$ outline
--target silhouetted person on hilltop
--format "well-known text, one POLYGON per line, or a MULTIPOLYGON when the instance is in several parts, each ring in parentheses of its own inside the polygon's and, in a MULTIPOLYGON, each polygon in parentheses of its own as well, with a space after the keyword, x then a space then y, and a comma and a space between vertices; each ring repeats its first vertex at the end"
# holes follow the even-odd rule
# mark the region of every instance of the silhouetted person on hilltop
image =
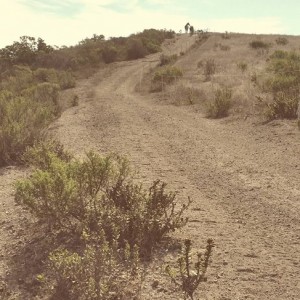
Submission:
POLYGON ((185 32, 188 33, 189 28, 190 24, 188 23, 187 23, 184 28, 185 28, 185 32))
POLYGON ((190 32, 191 37, 194 33, 194 27, 192 26, 191 25, 189 29, 190 31, 190 32))

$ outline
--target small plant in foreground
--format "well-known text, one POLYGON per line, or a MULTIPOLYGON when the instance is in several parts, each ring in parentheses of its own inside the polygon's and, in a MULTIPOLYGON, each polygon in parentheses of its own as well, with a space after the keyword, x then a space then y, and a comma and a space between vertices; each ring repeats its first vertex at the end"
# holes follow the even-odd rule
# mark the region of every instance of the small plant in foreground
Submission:
POLYGON ((135 299, 139 288, 140 278, 138 268, 139 264, 138 249, 130 250, 131 256, 126 256, 126 253, 117 249, 117 244, 110 244, 105 238, 104 231, 98 233, 96 237, 85 234, 83 238, 86 243, 83 253, 79 253, 65 249, 58 249, 50 253, 49 258, 48 267, 54 274, 57 284, 55 293, 56 299, 67 299, 72 300, 76 299, 89 300, 135 299))
POLYGON ((51 229, 58 229, 70 232, 76 232, 78 228, 84 228, 87 232, 96 233, 104 229, 106 239, 110 242, 118 235, 118 243, 121 248, 129 242, 130 247, 139 246, 141 256, 150 256, 153 248, 167 233, 183 226, 187 220, 181 217, 191 201, 177 209, 176 204, 176 193, 166 192, 166 184, 156 180, 149 189, 145 190, 141 184, 134 184, 127 159, 114 155, 103 157, 93 152, 89 152, 83 162, 74 158, 70 160, 57 153, 36 149, 29 152, 28 156, 32 155, 32 161, 36 162, 41 165, 29 178, 21 180, 16 183, 16 201, 26 207, 51 229))
POLYGON ((231 89, 227 88, 221 88, 223 89, 218 89, 215 93, 215 97, 213 102, 209 104, 207 111, 207 116, 211 118, 220 118, 228 116, 229 109, 231 108, 232 104, 232 93, 231 89))
POLYGON ((197 259, 193 266, 193 262, 191 256, 192 249, 191 248, 191 240, 185 240, 184 247, 182 253, 178 260, 177 270, 173 269, 169 265, 166 267, 166 271, 169 276, 174 284, 179 287, 184 294, 184 298, 194 300, 194 294, 200 283, 207 281, 206 274, 214 245, 213 240, 209 239, 207 243, 205 254, 197 253, 197 259))
POLYGON ((28 149, 26 159, 38 168, 29 178, 17 181, 15 198, 16 202, 22 205, 38 218, 42 228, 48 229, 54 239, 53 248, 49 250, 49 263, 45 272, 48 279, 56 282, 53 299, 111 300, 116 299, 134 299, 141 279, 140 266, 139 261, 150 259, 154 248, 167 234, 185 225, 188 219, 182 217, 191 202, 184 204, 180 207, 176 206, 176 193, 166 191, 166 184, 156 180, 147 191, 141 184, 134 182, 127 160, 116 155, 111 155, 103 157, 93 152, 89 152, 84 160, 79 160, 62 153, 62 149, 55 144, 50 144, 48 151, 46 145, 37 146, 33 149, 28 149), (62 240, 61 236, 67 236, 68 242, 62 240))

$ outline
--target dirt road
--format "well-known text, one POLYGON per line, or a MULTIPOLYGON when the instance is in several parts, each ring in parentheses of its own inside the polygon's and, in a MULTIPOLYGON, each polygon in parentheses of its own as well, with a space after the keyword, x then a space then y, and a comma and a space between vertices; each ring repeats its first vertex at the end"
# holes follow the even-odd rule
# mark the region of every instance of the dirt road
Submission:
MULTIPOLYGON (((144 182, 149 183, 158 178, 169 183, 168 187, 179 191, 179 198, 184 200, 189 196, 194 200, 188 214, 190 223, 176 236, 192 239, 195 248, 203 248, 207 238, 213 238, 216 244, 207 282, 199 292, 198 296, 202 299, 270 299, 275 300, 300 299, 300 133, 288 122, 274 122, 268 125, 254 125, 248 120, 209 120, 191 106, 179 107, 163 104, 151 95, 142 96, 135 91, 135 86, 139 82, 141 73, 146 71, 159 56, 155 55, 142 60, 115 64, 104 74, 97 74, 78 88, 81 100, 79 106, 66 111, 52 126, 51 130, 70 150, 82 155, 85 150, 92 149, 105 153, 112 151, 127 155, 128 159, 139 169, 139 177, 144 182), (95 90, 91 99, 85 97, 91 90, 95 90)), ((174 299, 174 294, 150 288, 154 279, 158 279, 161 285, 167 285, 167 280, 158 275, 160 268, 154 264, 144 287, 143 299, 174 299)))
MULTIPOLYGON (((299 219, 300 203, 300 135, 289 123, 275 123, 255 126, 249 122, 241 121, 232 122, 209 120, 189 107, 177 107, 163 104, 149 96, 142 96, 135 92, 135 85, 139 82, 141 74, 157 56, 142 60, 117 64, 108 76, 95 85, 95 95, 93 99, 66 113, 58 122, 57 136, 70 148, 79 153, 88 148, 92 148, 104 152, 114 151, 126 155, 140 171, 140 177, 145 183, 159 178, 169 183, 170 187, 179 191, 183 200, 188 194, 194 201, 189 213, 190 222, 179 236, 192 239, 196 248, 203 247, 205 239, 210 237, 215 240, 216 246, 208 284, 200 295, 209 299, 300 299, 300 223, 299 219)), ((145 299, 167 299, 168 296, 153 292, 144 295, 145 299)))

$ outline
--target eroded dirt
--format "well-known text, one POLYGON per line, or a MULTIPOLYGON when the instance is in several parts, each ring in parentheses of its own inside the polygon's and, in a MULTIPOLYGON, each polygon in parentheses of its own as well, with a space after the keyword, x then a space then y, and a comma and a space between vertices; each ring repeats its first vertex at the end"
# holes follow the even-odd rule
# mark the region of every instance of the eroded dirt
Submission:
MULTIPOLYGON (((195 250, 204 248, 206 239, 213 238, 216 245, 208 275, 208 282, 199 289, 197 297, 201 299, 270 299, 275 300, 300 299, 300 222, 299 218, 300 200, 300 133, 292 121, 275 121, 265 125, 255 123, 250 119, 239 119, 209 120, 192 106, 178 107, 164 104, 153 95, 141 95, 134 90, 142 74, 155 65, 160 55, 154 55, 141 60, 114 64, 105 72, 95 76, 77 87, 80 98, 79 106, 68 109, 48 130, 67 147, 78 155, 83 155, 86 150, 93 149, 102 153, 115 152, 126 155, 139 172, 139 178, 147 184, 158 178, 168 183, 170 189, 179 191, 179 197, 184 202, 189 195, 193 201, 188 213, 189 222, 183 230, 176 233, 176 237, 192 239, 195 250)), ((23 171, 8 169, 1 173, 1 214, 0 249, 1 280, 9 270, 5 265, 10 245, 20 243, 21 236, 16 240, 10 226, 21 220, 20 209, 14 205, 11 184, 16 177, 23 176, 23 171)), ((148 270, 142 291, 142 299, 180 299, 179 293, 173 293, 168 278, 162 275, 162 260, 171 261, 173 253, 167 253, 152 263, 148 270), (155 280, 159 282, 157 289, 150 286, 155 280)), ((169 52, 177 51, 187 43, 187 37, 183 37, 169 47, 169 52)))

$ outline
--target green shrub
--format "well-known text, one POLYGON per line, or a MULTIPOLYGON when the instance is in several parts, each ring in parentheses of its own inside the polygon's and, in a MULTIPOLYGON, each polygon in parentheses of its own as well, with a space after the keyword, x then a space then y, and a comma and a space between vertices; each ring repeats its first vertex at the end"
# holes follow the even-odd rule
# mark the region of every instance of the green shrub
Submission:
POLYGON ((173 64, 178 58, 177 54, 169 55, 162 54, 160 57, 160 64, 158 65, 162 66, 170 64, 173 64))
POLYGON ((270 57, 268 65, 268 70, 276 74, 289 75, 297 76, 298 79, 300 76, 299 72, 300 62, 300 56, 298 53, 294 52, 289 52, 280 50, 276 50, 270 57))
POLYGON ((230 89, 226 88, 221 88, 223 89, 218 89, 215 93, 215 97, 213 103, 210 103, 207 110, 207 116, 211 118, 220 118, 228 116, 229 109, 231 108, 232 104, 232 92, 230 89))
POLYGON ((2 79, 0 85, 0 90, 8 90, 16 94, 20 93, 22 90, 31 86, 34 84, 34 78, 33 73, 29 67, 21 66, 16 66, 18 65, 14 66, 9 70, 8 70, 3 74, 2 75, 2 79))
POLYGON ((165 84, 169 84, 173 82, 178 78, 182 77, 183 75, 182 71, 178 67, 170 66, 166 66, 155 72, 155 73, 152 80, 153 82, 157 82, 165 84))
POLYGON ((297 118, 297 114, 298 104, 300 99, 299 95, 292 96, 283 92, 279 92, 274 95, 272 103, 268 104, 266 112, 266 116, 269 120, 276 119, 280 118, 293 119, 297 118))
POLYGON ((40 138, 43 129, 55 117, 55 106, 51 109, 43 103, 31 99, 27 97, 19 96, 15 96, 11 93, 7 91, 2 91, 0 94, 0 112, 1 116, 0 121, 0 166, 13 162, 20 162, 22 154, 28 146, 33 145, 34 141, 40 138))
POLYGON ((75 87, 76 83, 74 76, 69 72, 67 71, 58 71, 54 69, 39 68, 33 72, 34 78, 39 82, 46 82, 56 84, 58 84, 60 88, 62 90, 75 87))
POLYGON ((60 71, 58 74, 58 83, 60 87, 62 90, 72 88, 76 86, 76 81, 74 77, 70 72, 66 71, 60 71))
POLYGON ((57 299, 86 299, 84 300, 97 299, 109 300, 118 299, 135 299, 139 287, 139 283, 137 273, 133 266, 138 266, 138 257, 135 253, 132 258, 126 257, 125 262, 120 259, 122 255, 115 245, 113 246, 107 242, 103 230, 97 236, 96 241, 93 237, 85 235, 84 239, 87 243, 84 248, 83 253, 79 253, 64 249, 59 249, 51 253, 49 257, 49 268, 54 274, 57 283, 55 297, 57 299), (124 269, 128 261, 128 270, 124 269), (130 289, 128 286, 130 281, 130 289))
POLYGON ((50 169, 53 159, 57 158, 65 162, 70 162, 73 157, 69 152, 65 150, 62 144, 55 140, 44 140, 46 141, 41 140, 34 143, 34 145, 26 148, 26 150, 23 155, 22 159, 25 164, 45 171, 50 169))
MULTIPOLYGON (((142 255, 150 255, 153 247, 169 232, 184 225, 186 220, 182 219, 182 214, 186 207, 185 206, 175 212, 176 198, 176 193, 166 193, 166 185, 156 180, 147 192, 140 184, 132 183, 128 162, 123 158, 115 156, 102 157, 92 152, 88 153, 86 159, 82 162, 77 160, 67 161, 60 159, 57 154, 41 152, 43 163, 46 159, 48 169, 40 169, 33 173, 30 178, 18 182, 16 186, 16 201, 23 204, 34 214, 52 228, 57 227, 75 231, 78 226, 89 233, 96 233, 104 229, 106 239, 110 242, 117 236, 120 247, 124 247, 127 242, 131 247, 138 246, 142 255), (43 155, 48 155, 47 160, 43 155)), ((39 161, 35 155, 35 161, 39 161)))
POLYGON ((31 176, 16 183, 16 202, 23 205, 38 218, 41 224, 45 224, 57 240, 54 249, 50 250, 48 267, 45 271, 47 278, 56 280, 54 299, 134 299, 137 293, 139 281, 139 262, 141 258, 149 258, 154 247, 170 232, 185 225, 188 220, 182 217, 191 202, 176 208, 176 193, 166 191, 166 184, 156 180, 148 190, 144 189, 142 184, 134 182, 127 160, 115 155, 102 157, 95 153, 89 152, 84 160, 78 160, 66 153, 61 146, 55 142, 37 144, 34 148, 26 150, 25 161, 39 167, 31 176), (68 237, 69 245, 77 244, 75 248, 60 242, 64 232, 68 237), (128 283, 135 283, 135 287, 128 283))
POLYGON ((60 87, 56 84, 51 83, 47 82, 43 82, 22 91, 22 96, 26 96, 38 102, 42 102, 46 104, 49 103, 56 105, 58 105, 58 103, 60 87))
POLYGON ((273 97, 272 103, 267 104, 266 116, 269 120, 277 118, 287 118, 289 119, 297 117, 297 106, 299 98, 299 93, 300 75, 299 71, 300 67, 300 55, 295 52, 289 52, 280 50, 276 50, 269 58, 267 71, 271 73, 266 80, 264 85, 265 91, 272 93, 273 97))
POLYGON ((107 45, 102 51, 102 58, 103 60, 106 64, 111 63, 116 61, 118 53, 117 48, 113 46, 108 47, 107 45))
POLYGON ((34 71, 33 72, 34 78, 39 82, 44 82, 57 83, 58 81, 57 71, 55 69, 51 68, 52 69, 44 68, 39 68, 34 71))
POLYGON ((183 293, 185 298, 194 299, 194 294, 200 283, 207 281, 206 274, 214 245, 213 240, 209 239, 207 242, 206 250, 204 254, 197 252, 197 258, 193 267, 191 240, 185 240, 185 241, 182 253, 177 262, 177 268, 172 268, 168 265, 166 268, 166 271, 169 276, 174 284, 180 288, 183 293))
POLYGON ((281 73, 279 73, 267 79, 265 83, 265 88, 267 88, 267 91, 270 91, 276 94, 277 92, 286 91, 291 91, 296 89, 298 81, 299 81, 297 77, 293 75, 285 75, 281 73))
MULTIPOLYGON (((21 156, 26 148, 31 145, 41 137, 42 131, 54 118, 60 114, 61 110, 58 100, 59 96, 59 85, 45 82, 34 85, 32 80, 32 72, 30 76, 31 78, 28 82, 27 79, 23 81, 24 75, 23 71, 16 77, 11 77, 15 81, 10 80, 5 82, 5 86, 10 89, 6 90, 0 90, 0 166, 14 162, 21 162, 21 156), (18 82, 22 82, 21 86, 22 90, 18 91, 15 85, 18 82)), ((27 75, 30 73, 26 71, 27 75)))
POLYGON ((270 46, 270 44, 262 41, 260 40, 255 40, 251 42, 250 41, 249 45, 251 48, 256 49, 268 49, 270 46))
POLYGON ((144 44, 147 50, 150 54, 155 53, 162 51, 161 47, 160 46, 160 45, 153 43, 155 42, 150 41, 146 41, 144 44))

